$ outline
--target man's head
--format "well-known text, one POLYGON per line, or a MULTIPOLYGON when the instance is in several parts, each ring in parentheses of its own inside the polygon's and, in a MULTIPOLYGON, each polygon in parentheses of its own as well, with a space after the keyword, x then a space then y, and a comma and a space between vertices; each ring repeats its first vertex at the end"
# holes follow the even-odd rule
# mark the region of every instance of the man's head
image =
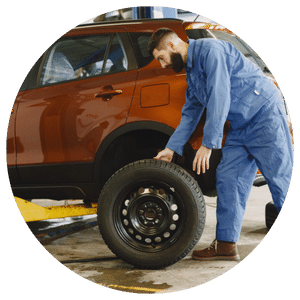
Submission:
POLYGON ((179 38, 175 32, 168 28, 161 28, 153 33, 149 41, 148 48, 150 54, 154 56, 156 60, 158 60, 163 68, 173 68, 174 71, 179 73, 183 68, 186 62, 187 54, 187 50, 188 44, 184 42, 179 38))

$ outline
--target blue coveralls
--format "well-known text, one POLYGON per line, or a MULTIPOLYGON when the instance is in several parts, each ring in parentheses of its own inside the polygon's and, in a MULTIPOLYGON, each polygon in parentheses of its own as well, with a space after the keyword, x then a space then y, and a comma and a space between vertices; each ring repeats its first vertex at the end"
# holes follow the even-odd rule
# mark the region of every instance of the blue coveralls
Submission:
POLYGON ((208 148, 215 149, 222 148, 223 131, 226 120, 230 121, 230 127, 222 153, 222 158, 217 170, 216 178, 217 182, 217 224, 216 239, 223 241, 238 242, 246 205, 258 167, 267 181, 276 209, 280 211, 285 199, 291 178, 293 158, 293 150, 281 93, 272 81, 265 76, 260 69, 242 54, 230 43, 212 39, 201 39, 199 40, 189 40, 187 64, 185 68, 188 86, 186 93, 186 102, 182 110, 182 116, 180 124, 170 138, 166 147, 181 155, 185 144, 195 129, 205 108, 207 108, 202 145, 208 148))

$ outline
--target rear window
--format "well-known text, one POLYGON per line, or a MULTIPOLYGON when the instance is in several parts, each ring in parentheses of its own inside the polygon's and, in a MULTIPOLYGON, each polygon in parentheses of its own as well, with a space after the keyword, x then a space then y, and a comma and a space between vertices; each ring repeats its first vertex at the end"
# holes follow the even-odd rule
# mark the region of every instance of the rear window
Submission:
POLYGON ((263 72, 267 73, 271 73, 265 64, 258 55, 254 52, 250 46, 249 46, 242 40, 238 37, 227 33, 223 31, 214 30, 202 29, 193 29, 191 30, 186 30, 186 33, 188 37, 192 39, 209 38, 213 38, 229 42, 233 45, 242 53, 249 59, 259 67, 261 68, 263 72))
POLYGON ((193 29, 189 30, 186 30, 186 33, 189 38, 192 39, 209 38, 213 38, 212 34, 210 34, 210 32, 208 30, 204 29, 193 29))
POLYGON ((129 33, 136 55, 138 63, 138 67, 141 68, 149 64, 154 58, 153 56, 149 54, 148 49, 148 43, 152 33, 144 32, 131 32, 133 33, 129 33))

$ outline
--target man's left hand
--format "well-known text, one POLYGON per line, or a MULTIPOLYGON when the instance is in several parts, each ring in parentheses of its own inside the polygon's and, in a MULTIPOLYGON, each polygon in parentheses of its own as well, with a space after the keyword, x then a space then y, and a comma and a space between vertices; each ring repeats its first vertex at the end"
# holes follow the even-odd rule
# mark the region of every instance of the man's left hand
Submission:
POLYGON ((205 173, 209 168, 209 160, 211 155, 212 149, 201 146, 197 152, 193 162, 193 171, 196 171, 197 169, 197 174, 199 175, 202 168, 202 173, 205 173))

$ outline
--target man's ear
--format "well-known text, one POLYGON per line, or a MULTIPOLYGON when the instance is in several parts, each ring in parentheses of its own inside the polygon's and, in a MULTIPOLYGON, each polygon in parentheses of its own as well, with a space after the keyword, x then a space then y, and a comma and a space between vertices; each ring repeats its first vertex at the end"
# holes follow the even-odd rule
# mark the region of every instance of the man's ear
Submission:
POLYGON ((174 43, 172 42, 174 41, 168 41, 167 44, 168 49, 172 51, 172 52, 176 52, 174 43))

